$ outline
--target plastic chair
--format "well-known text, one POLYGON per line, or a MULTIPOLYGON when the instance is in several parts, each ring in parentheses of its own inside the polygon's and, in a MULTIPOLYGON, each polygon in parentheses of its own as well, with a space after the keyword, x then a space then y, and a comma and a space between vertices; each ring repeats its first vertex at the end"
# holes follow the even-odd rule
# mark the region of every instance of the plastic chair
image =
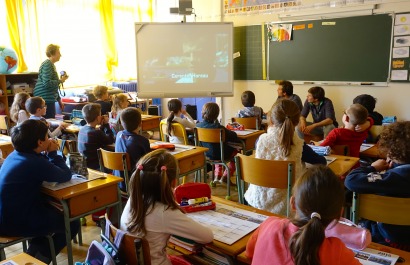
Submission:
POLYGON ((353 198, 352 219, 356 224, 361 217, 368 220, 394 225, 410 225, 410 215, 408 214, 410 211, 410 198, 404 198, 384 196, 372 194, 362 194, 354 193, 353 198))
POLYGON ((287 189, 287 217, 290 213, 290 199, 292 187, 295 179, 295 174, 294 170, 295 166, 295 161, 271 160, 265 160, 239 154, 235 158, 237 177, 237 183, 239 202, 244 204, 244 186, 242 182, 244 182, 256 185, 270 188, 287 189))
POLYGON ((105 172, 105 169, 123 171, 126 190, 127 196, 129 192, 128 186, 130 177, 130 173, 129 170, 131 169, 131 165, 129 155, 128 153, 117 152, 113 152, 105 150, 101 148, 97 150, 101 172, 105 172))
POLYGON ((244 125, 245 129, 254 129, 259 130, 259 125, 258 118, 256 117, 247 117, 241 118, 237 117, 233 117, 232 120, 233 122, 237 122, 242 125, 244 125))
MULTIPOLYGON (((212 180, 214 177, 214 169, 215 165, 220 165, 224 166, 227 172, 227 179, 228 177, 227 186, 227 194, 226 199, 229 200, 230 198, 230 170, 228 164, 232 159, 224 159, 224 153, 225 132, 223 128, 210 129, 208 128, 194 128, 195 142, 195 146, 202 146, 202 142, 210 143, 215 144, 220 144, 220 154, 221 160, 214 160, 207 158, 206 162, 212 166, 212 180)), ((211 185, 214 185, 213 181, 211 181, 211 185)))
MULTIPOLYGON (((150 254, 149 245, 148 241, 144 238, 137 237, 129 234, 125 234, 122 240, 121 244, 119 248, 119 254, 120 260, 124 262, 124 264, 128 264, 139 265, 137 264, 151 265, 151 259, 150 254)), ((116 233, 117 235, 118 228, 111 224, 110 227, 110 240, 114 240, 116 233)), ((106 219, 102 218, 101 227, 104 232, 106 220, 110 220, 109 219, 106 213, 105 218, 106 219)))
MULTIPOLYGON (((5 260, 6 258, 5 252, 4 248, 20 243, 24 244, 23 245, 23 251, 26 252, 27 250, 27 241, 28 241, 32 239, 32 237, 14 237, 4 236, 0 235, 0 261, 5 260)), ((47 237, 49 244, 52 259, 52 263, 53 265, 57 265, 55 250, 54 246, 54 242, 51 235, 47 235, 46 237, 47 237)))
MULTIPOLYGON (((189 144, 187 135, 186 130, 182 124, 175 122, 173 123, 171 123, 173 135, 183 139, 183 144, 187 145, 189 144)), ((167 132, 168 128, 167 122, 163 120, 160 123, 160 133, 161 141, 169 142, 169 137, 167 132)))
POLYGON ((377 142, 378 138, 378 137, 386 126, 380 125, 374 125, 370 128, 369 132, 371 136, 371 138, 375 141, 373 142, 377 142))

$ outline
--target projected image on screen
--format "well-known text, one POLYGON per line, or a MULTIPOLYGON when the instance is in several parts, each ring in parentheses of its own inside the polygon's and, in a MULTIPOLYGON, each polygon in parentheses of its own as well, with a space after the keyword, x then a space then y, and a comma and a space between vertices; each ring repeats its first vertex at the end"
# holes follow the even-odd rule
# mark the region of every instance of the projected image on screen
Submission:
POLYGON ((232 35, 227 26, 221 29, 221 24, 215 25, 210 23, 202 24, 193 23, 189 25, 185 24, 157 24, 144 24, 137 33, 137 58, 138 80, 138 94, 156 93, 168 97, 180 93, 207 96, 211 93, 232 93, 232 35))

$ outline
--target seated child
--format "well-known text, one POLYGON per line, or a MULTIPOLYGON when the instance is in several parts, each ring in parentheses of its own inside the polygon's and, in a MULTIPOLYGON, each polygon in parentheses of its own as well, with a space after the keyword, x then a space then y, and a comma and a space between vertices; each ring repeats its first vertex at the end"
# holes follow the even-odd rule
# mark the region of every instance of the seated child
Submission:
POLYGON ((173 132, 171 124, 175 122, 182 124, 185 128, 193 129, 196 125, 195 120, 187 113, 185 109, 182 108, 182 102, 178 99, 171 99, 168 103, 168 110, 171 112, 166 120, 167 122, 167 134, 169 137, 169 141, 172 143, 181 144, 179 143, 184 143, 184 139, 180 137, 174 135, 173 132), (183 119, 181 116, 182 114, 184 117, 183 119))
POLYGON ((100 169, 98 156, 97 149, 102 148, 114 142, 113 134, 109 127, 108 122, 108 116, 101 116, 101 106, 96 103, 89 103, 84 106, 82 110, 83 117, 87 123, 86 125, 81 127, 78 136, 78 151, 86 157, 87 167, 98 170, 100 169), (100 128, 96 128, 98 124, 100 128))
MULTIPOLYGON (((332 130, 320 145, 321 146, 328 146, 332 147, 336 145, 348 145, 350 150, 350 156, 355 157, 359 157, 360 151, 360 147, 364 140, 367 138, 369 127, 366 130, 359 132, 355 130, 356 126, 363 124, 367 122, 368 112, 362 105, 358 104, 352 104, 344 113, 342 119, 345 128, 337 128, 332 130)), ((373 125, 373 121, 374 120, 370 119, 370 124, 373 125)))
POLYGON ((26 100, 25 106, 27 110, 31 115, 30 115, 29 119, 40 120, 46 123, 49 129, 48 133, 50 138, 52 138, 57 137, 61 135, 63 130, 68 126, 68 124, 63 122, 56 124, 52 124, 48 123, 46 119, 43 117, 46 113, 47 109, 47 106, 44 100, 40 97, 31 97, 26 100), (51 129, 56 126, 57 126, 52 132, 51 129))
POLYGON ((111 112, 109 112, 109 125, 115 136, 119 131, 123 130, 123 128, 120 121, 120 117, 122 110, 123 110, 129 106, 128 98, 125 93, 121 93, 113 95, 113 104, 111 110, 111 112))
POLYGON ((97 103, 101 105, 101 114, 103 115, 107 115, 109 111, 110 112, 112 107, 112 103, 109 99, 108 88, 105 86, 98 85, 93 89, 93 93, 97 100, 93 103, 97 103))
MULTIPOLYGON (((238 150, 226 143, 229 142, 237 142, 238 140, 236 133, 227 129, 219 123, 217 119, 220 111, 219 106, 215 103, 209 102, 203 105, 202 114, 203 121, 197 124, 197 128, 223 128, 225 132, 225 136, 224 151, 225 159, 232 158, 238 153, 238 150)), ((207 157, 213 160, 221 160, 220 143, 210 143, 202 142, 201 145, 209 149, 206 153, 207 157)), ((228 178, 226 170, 224 173, 221 171, 222 167, 221 165, 215 165, 215 177, 214 181, 227 181, 228 178)), ((230 174, 233 175, 235 171, 235 165, 233 161, 229 163, 230 174)))
POLYGON ((360 262, 356 259, 352 250, 348 249, 340 239, 335 237, 325 238, 325 230, 329 224, 340 218, 344 202, 344 190, 339 178, 328 167, 322 166, 311 166, 301 177, 297 179, 293 189, 293 195, 290 201, 291 207, 295 214, 294 218, 289 219, 277 216, 273 216, 264 221, 252 235, 247 244, 246 251, 246 256, 252 259, 252 264, 270 264, 293 265, 316 264, 349 265, 360 265, 360 262))
POLYGON ((16 123, 16 125, 18 125, 29 118, 30 114, 29 113, 26 109, 25 104, 27 100, 30 96, 28 93, 24 92, 19 92, 14 96, 14 100, 10 109, 10 117, 12 121, 16 123))
POLYGON ((251 91, 244 91, 241 96, 241 100, 244 107, 245 108, 241 110, 237 113, 237 117, 243 118, 244 117, 256 117, 258 118, 259 128, 261 128, 262 121, 263 111, 261 107, 254 106, 255 104, 255 94, 251 91))
MULTIPOLYGON (((147 138, 139 134, 141 123, 141 115, 140 111, 136 108, 128 107, 121 112, 120 119, 124 129, 117 134, 115 142, 115 152, 125 152, 129 154, 131 167, 130 169, 129 176, 134 172, 136 163, 139 159, 150 151, 150 144, 147 138)), ((121 190, 126 191, 126 187, 123 181, 120 185, 121 190)), ((123 176, 122 172, 114 171, 114 175, 119 176, 123 176)))
MULTIPOLYGON (((376 194, 388 196, 410 198, 410 120, 403 122, 397 122, 390 125, 382 131, 378 145, 379 151, 387 157, 387 160, 381 159, 374 162, 369 166, 355 169, 345 178, 345 186, 350 190, 354 192, 361 193, 376 194)), ((372 241, 393 247, 402 249, 406 251, 410 251, 410 226, 399 226, 370 221, 365 221, 361 224, 372 232, 372 241)))
MULTIPOLYGON (((374 124, 375 125, 382 125, 383 117, 379 112, 374 111, 376 102, 376 98, 370 95, 364 94, 362 94, 353 99, 353 103, 356 104, 360 104, 367 109, 369 117, 373 118, 374 124)), ((373 143, 377 142, 377 139, 374 139, 369 130, 368 136, 366 140, 367 143, 373 143)))
POLYGON ((178 172, 178 166, 175 157, 162 148, 149 153, 144 156, 139 160, 134 173, 130 181, 131 193, 121 217, 120 225, 120 229, 136 236, 143 237, 148 241, 151 259, 151 264, 157 264, 172 265, 166 250, 168 241, 171 235, 175 235, 189 239, 202 244, 210 243, 213 239, 213 234, 211 229, 200 224, 182 212, 174 197, 173 191, 177 182, 178 172))
MULTIPOLYGON (((326 159, 322 156, 317 155, 314 151, 299 138, 295 132, 295 128, 298 124, 300 117, 300 110, 297 104, 293 101, 286 99, 279 99, 274 104, 269 112, 268 119, 268 126, 267 133, 261 135, 256 145, 255 156, 257 158, 269 160, 288 160, 295 161, 295 166, 294 170, 296 179, 303 174, 305 167, 305 163, 316 164, 322 164, 326 165, 326 159)), ((287 190, 283 189, 271 188, 250 184, 244 196, 248 204, 256 208, 268 211, 277 214, 286 215, 287 206, 287 190)))

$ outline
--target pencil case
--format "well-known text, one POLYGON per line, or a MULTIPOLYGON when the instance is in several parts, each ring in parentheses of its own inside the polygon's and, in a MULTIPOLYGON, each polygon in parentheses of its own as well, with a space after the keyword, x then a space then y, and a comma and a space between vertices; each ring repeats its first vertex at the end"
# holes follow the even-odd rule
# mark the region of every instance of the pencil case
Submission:
POLYGON ((245 129, 244 125, 242 125, 237 122, 231 122, 233 123, 228 123, 226 126, 227 129, 232 130, 245 130, 245 129))
POLYGON ((149 147, 153 150, 162 149, 160 148, 170 150, 172 151, 175 150, 175 146, 174 144, 166 143, 163 143, 159 144, 154 144, 149 147))
POLYGON ((326 237, 337 237, 349 248, 357 250, 361 250, 365 248, 370 244, 372 239, 370 231, 364 228, 359 227, 349 220, 344 218, 340 218, 338 222, 335 221, 330 224, 325 231, 326 237))
POLYGON ((181 185, 180 185, 175 188, 174 193, 175 199, 182 209, 186 212, 195 212, 205 210, 210 210, 215 209, 216 205, 215 202, 211 201, 211 189, 209 185, 205 183, 186 183, 181 185), (188 204, 188 200, 192 199, 201 198, 205 198, 209 198, 203 203, 196 204, 190 205, 188 204))

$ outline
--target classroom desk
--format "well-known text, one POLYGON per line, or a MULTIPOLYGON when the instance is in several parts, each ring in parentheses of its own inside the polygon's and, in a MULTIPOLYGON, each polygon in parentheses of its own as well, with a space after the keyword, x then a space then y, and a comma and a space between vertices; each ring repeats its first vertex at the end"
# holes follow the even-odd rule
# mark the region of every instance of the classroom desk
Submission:
MULTIPOLYGON (((212 243, 208 244, 208 246, 228 256, 233 260, 235 260, 236 256, 245 250, 248 241, 252 233, 250 233, 231 245, 226 244, 219 241, 215 240, 214 239, 212 243)), ((212 200, 217 204, 222 205, 226 205, 234 207, 256 213, 258 213, 269 216, 279 216, 272 213, 261 210, 235 202, 227 200, 214 196, 212 196, 212 200)), ((181 253, 189 256, 192 255, 196 255, 188 251, 180 248, 169 242, 168 246, 170 249, 175 250, 181 253)))
POLYGON ((121 194, 117 184, 124 179, 112 175, 89 169, 88 170, 90 178, 98 177, 100 178, 69 187, 55 191, 46 188, 42 188, 43 193, 61 202, 63 209, 66 232, 67 248, 68 264, 72 265, 73 261, 71 241, 70 222, 95 212, 111 207, 117 206, 118 212, 118 220, 120 220, 121 208, 121 194))
POLYGON ((238 135, 238 138, 241 142, 243 147, 242 152, 244 154, 248 154, 246 153, 255 149, 255 144, 260 135, 261 135, 266 132, 264 130, 260 130, 250 134, 244 135, 238 135))
POLYGON ((160 122, 161 118, 161 116, 149 115, 142 115, 142 120, 141 131, 146 131, 155 129, 159 129, 160 122))
MULTIPOLYGON (((406 265, 410 265, 410 252, 408 252, 401 250, 389 247, 375 243, 372 242, 368 247, 374 249, 389 253, 398 255, 405 260, 401 263, 397 263, 395 264, 406 265)), ((237 256, 237 260, 238 262, 239 260, 240 264, 251 264, 252 260, 247 258, 244 250, 242 253, 237 256)))
POLYGON ((11 142, 11 137, 6 135, 1 135, 0 133, 0 149, 2 153, 2 158, 5 159, 13 150, 14 152, 14 148, 11 142))
POLYGON ((336 157, 336 160, 329 164, 328 167, 338 176, 343 176, 349 172, 358 162, 360 158, 355 157, 336 155, 329 155, 332 157, 336 157))
POLYGON ((10 258, 0 262, 0 265, 2 264, 6 264, 7 262, 12 261, 19 265, 46 265, 46 264, 31 256, 25 253, 21 253, 19 254, 14 256, 10 258))
POLYGON ((386 157, 380 153, 378 147, 376 143, 375 145, 368 149, 360 152, 360 156, 379 159, 385 159, 386 157))

